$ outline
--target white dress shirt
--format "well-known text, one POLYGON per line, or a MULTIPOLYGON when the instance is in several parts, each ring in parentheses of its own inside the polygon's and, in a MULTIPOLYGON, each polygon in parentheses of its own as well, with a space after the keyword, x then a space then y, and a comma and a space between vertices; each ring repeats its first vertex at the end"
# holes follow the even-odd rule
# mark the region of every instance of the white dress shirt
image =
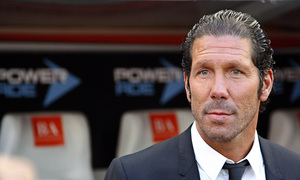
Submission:
MULTIPOLYGON (((228 180, 229 178, 228 170, 222 168, 225 162, 230 163, 234 163, 234 161, 228 159, 216 151, 207 144, 202 138, 198 132, 196 126, 196 122, 194 122, 192 126, 191 133, 191 137, 194 151, 196 159, 200 177, 201 180, 228 180)), ((263 159, 260 148, 259 143, 257 132, 255 132, 255 137, 253 145, 250 151, 246 157, 240 161, 240 162, 246 159, 248 160, 250 165, 246 168, 242 178, 242 180, 265 180, 265 169, 263 159)))

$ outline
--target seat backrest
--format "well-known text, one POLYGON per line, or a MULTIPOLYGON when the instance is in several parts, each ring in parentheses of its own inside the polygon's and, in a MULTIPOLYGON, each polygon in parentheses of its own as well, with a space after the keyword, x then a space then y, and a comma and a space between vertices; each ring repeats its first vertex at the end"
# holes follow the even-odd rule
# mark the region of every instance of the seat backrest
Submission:
POLYGON ((300 110, 298 109, 299 110, 293 109, 295 110, 278 110, 274 111, 271 115, 269 129, 268 139, 281 145, 291 150, 300 154, 300 110))
POLYGON ((4 116, 1 124, 0 141, 0 151, 2 154, 23 157, 29 159, 37 170, 38 179, 69 179, 80 180, 82 179, 89 180, 93 179, 91 164, 91 153, 89 129, 86 117, 82 114, 78 112, 36 112, 32 113, 9 113, 4 116))
POLYGON ((126 112, 122 115, 117 148, 116 156, 119 157, 128 154, 133 153, 152 145, 158 142, 162 141, 179 134, 185 130, 194 120, 193 116, 190 109, 171 109, 167 110, 146 110, 132 111, 126 112))

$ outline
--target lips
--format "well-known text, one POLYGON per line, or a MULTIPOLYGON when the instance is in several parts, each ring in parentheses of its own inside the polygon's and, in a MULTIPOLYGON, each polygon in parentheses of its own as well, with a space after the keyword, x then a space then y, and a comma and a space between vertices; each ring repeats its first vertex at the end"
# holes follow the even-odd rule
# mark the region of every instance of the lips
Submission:
POLYGON ((233 113, 221 110, 212 110, 208 112, 205 113, 208 114, 222 115, 229 115, 233 114, 233 113))
POLYGON ((214 111, 210 111, 205 114, 211 119, 220 121, 225 120, 227 120, 231 115, 232 117, 233 113, 220 110, 212 110, 214 111))

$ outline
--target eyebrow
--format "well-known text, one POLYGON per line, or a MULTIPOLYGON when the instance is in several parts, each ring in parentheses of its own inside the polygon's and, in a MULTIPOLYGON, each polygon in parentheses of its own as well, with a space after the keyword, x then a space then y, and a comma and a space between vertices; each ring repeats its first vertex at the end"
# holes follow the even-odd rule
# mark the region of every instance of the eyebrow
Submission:
POLYGON ((207 65, 212 64, 211 61, 207 60, 202 60, 204 61, 198 61, 195 65, 194 67, 198 67, 209 66, 207 65))

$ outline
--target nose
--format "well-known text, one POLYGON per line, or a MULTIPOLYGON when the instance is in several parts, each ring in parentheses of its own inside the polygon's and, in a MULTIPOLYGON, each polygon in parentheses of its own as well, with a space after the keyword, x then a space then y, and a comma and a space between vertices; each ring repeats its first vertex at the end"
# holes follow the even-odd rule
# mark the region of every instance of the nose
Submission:
POLYGON ((228 99, 229 94, 228 93, 228 87, 225 76, 223 75, 219 74, 214 76, 216 77, 214 79, 213 77, 211 90, 210 95, 210 97, 214 100, 224 100, 228 99))

